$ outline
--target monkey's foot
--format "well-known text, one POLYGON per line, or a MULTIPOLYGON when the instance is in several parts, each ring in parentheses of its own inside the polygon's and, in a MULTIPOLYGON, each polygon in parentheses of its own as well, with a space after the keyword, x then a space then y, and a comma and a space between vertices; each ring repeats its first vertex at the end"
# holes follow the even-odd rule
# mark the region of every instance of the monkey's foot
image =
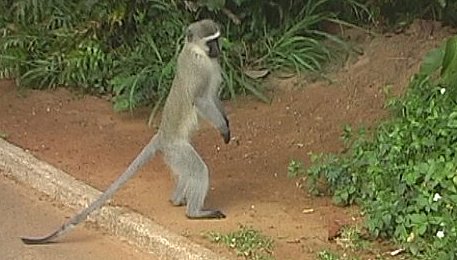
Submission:
POLYGON ((176 200, 170 199, 170 202, 172 205, 177 207, 184 206, 188 203, 187 202, 185 199, 180 200, 176 200))
POLYGON ((187 216, 190 219, 221 219, 226 218, 226 215, 220 211, 218 210, 200 210, 200 211, 192 213, 188 213, 187 216))

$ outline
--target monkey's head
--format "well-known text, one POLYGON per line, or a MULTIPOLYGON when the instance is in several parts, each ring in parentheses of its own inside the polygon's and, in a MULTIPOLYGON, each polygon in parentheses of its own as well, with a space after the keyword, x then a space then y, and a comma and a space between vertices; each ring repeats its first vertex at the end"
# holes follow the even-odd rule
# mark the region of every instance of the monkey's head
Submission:
POLYGON ((196 44, 205 51, 210 58, 216 58, 220 55, 219 40, 220 34, 220 30, 218 24, 213 21, 209 19, 199 21, 195 22, 189 25, 186 32, 186 41, 192 43, 196 44))

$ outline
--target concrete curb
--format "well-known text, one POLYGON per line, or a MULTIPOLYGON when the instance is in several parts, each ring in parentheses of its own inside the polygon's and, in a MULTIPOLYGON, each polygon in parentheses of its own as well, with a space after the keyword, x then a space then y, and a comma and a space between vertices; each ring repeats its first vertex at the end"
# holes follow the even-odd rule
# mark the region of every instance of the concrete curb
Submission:
MULTIPOLYGON (((194 243, 182 236, 173 233, 149 219, 126 208, 106 205, 88 218, 88 221, 93 222, 111 234, 121 237, 131 244, 162 259, 209 259, 225 259, 206 248, 194 243)), ((102 193, 58 169, 36 158, 22 149, 11 144, 0 138, 0 170, 7 176, 48 195, 53 199, 76 210, 80 210, 102 193)))

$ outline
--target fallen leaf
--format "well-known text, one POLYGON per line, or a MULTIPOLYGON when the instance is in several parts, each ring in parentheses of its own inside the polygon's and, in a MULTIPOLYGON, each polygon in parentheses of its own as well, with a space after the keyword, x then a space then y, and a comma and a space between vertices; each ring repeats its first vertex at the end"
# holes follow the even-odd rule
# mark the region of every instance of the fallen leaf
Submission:
POLYGON ((267 69, 263 70, 245 70, 244 73, 249 77, 253 79, 257 79, 265 77, 269 72, 269 70, 265 70, 267 69))
POLYGON ((308 209, 303 209, 302 213, 307 214, 315 212, 314 211, 314 209, 310 208, 308 209))
POLYGON ((402 248, 395 250, 391 252, 390 253, 391 256, 396 256, 404 252, 406 250, 402 248))

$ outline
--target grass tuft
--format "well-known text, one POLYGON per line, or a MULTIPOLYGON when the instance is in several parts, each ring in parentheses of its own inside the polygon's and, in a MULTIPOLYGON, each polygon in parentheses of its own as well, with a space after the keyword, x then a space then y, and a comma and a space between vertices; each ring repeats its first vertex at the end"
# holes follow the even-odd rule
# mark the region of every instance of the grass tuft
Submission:
POLYGON ((242 256, 246 259, 255 260, 271 260, 275 258, 272 256, 273 244, 273 240, 270 238, 253 229, 248 227, 242 226, 239 231, 232 232, 228 234, 223 234, 215 232, 210 232, 207 237, 213 242, 226 245, 228 247, 236 251, 237 255, 242 256))

